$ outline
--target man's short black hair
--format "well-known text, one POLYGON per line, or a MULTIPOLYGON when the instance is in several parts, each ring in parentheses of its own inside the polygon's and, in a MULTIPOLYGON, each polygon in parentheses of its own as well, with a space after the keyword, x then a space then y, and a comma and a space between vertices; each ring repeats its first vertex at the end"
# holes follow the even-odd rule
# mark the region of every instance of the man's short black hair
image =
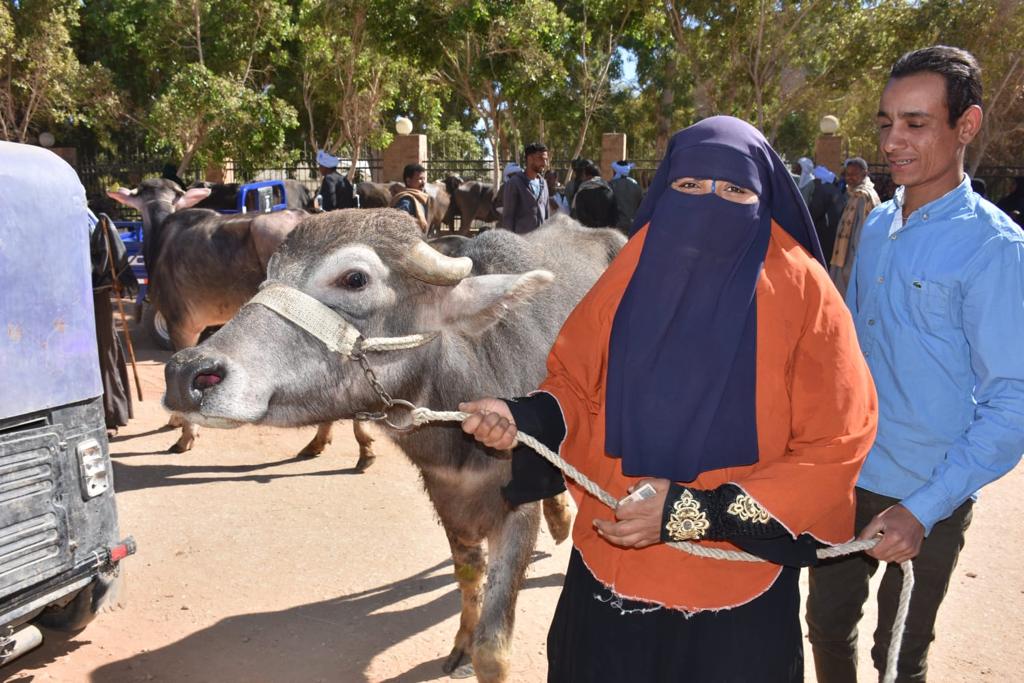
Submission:
POLYGON ((405 166, 403 172, 403 181, 407 180, 414 175, 418 173, 425 173, 426 169, 420 164, 413 163, 405 166))
POLYGON ((982 87, 980 66, 972 54, 960 48, 938 45, 909 52, 900 57, 892 67, 890 78, 894 79, 926 72, 942 75, 946 83, 946 100, 950 126, 954 127, 966 110, 973 105, 982 106, 982 87))
POLYGON ((525 146, 524 153, 524 158, 536 153, 547 152, 548 148, 543 144, 538 142, 534 142, 525 146))
POLYGON ((601 172, 598 166, 592 162, 589 162, 582 170, 583 175, 590 177, 597 177, 601 175, 601 172))

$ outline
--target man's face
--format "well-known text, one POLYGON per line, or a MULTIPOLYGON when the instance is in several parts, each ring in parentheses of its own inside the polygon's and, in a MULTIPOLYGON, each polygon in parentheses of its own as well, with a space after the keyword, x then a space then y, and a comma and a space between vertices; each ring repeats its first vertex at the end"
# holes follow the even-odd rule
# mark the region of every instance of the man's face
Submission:
POLYGON ((406 187, 413 189, 422 190, 425 186, 425 172, 415 172, 406 179, 406 187))
POLYGON ((549 156, 547 151, 536 152, 527 156, 526 161, 527 169, 535 173, 542 173, 548 164, 548 160, 549 156))
POLYGON ((949 125, 945 80, 941 75, 925 72, 890 80, 882 94, 877 118, 880 148, 888 163, 893 182, 910 188, 951 188, 959 182, 962 174, 962 149, 975 135, 965 124, 966 112, 954 128, 949 125))
POLYGON ((851 163, 846 166, 844 172, 844 176, 847 186, 852 187, 857 187, 863 182, 867 174, 859 165, 851 163))

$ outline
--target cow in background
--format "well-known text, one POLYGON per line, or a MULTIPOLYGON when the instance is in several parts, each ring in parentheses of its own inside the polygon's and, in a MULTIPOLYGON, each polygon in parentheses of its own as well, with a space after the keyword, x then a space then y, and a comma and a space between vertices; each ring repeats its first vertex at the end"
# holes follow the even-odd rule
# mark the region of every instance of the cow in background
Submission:
MULTIPOLYGON (((191 208, 211 196, 211 188, 194 188, 184 191, 174 182, 166 179, 149 179, 133 190, 122 188, 107 193, 111 199, 140 211, 144 225, 143 252, 150 280, 148 294, 151 304, 165 317, 173 348, 179 350, 196 345, 204 328, 225 324, 255 292, 266 277, 267 264, 272 254, 306 213, 292 210, 269 213, 221 214, 209 209, 191 208)), ((365 470, 376 459, 371 448, 373 440, 361 423, 355 422, 355 433, 361 451, 356 469, 365 470)), ((179 453, 191 450, 198 435, 198 428, 191 423, 172 417, 171 425, 182 427, 181 436, 169 451, 179 453)), ((319 423, 316 436, 298 455, 303 456, 319 455, 331 441, 331 422, 319 423)))

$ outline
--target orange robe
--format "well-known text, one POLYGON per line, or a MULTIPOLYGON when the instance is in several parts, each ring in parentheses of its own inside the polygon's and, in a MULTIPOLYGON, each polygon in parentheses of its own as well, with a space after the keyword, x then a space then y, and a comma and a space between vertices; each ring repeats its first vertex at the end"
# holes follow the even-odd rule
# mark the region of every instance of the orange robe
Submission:
MULTIPOLYGON (((877 422, 877 401, 874 386, 858 344, 850 314, 824 269, 788 234, 773 222, 771 239, 757 286, 756 414, 760 461, 752 465, 703 472, 694 482, 680 482, 697 489, 711 489, 732 482, 756 500, 795 537, 806 532, 828 545, 846 542, 852 537, 854 513, 853 490, 860 467, 873 441, 877 422)), ((566 423, 566 436, 560 448, 561 456, 619 499, 637 479, 623 476, 619 459, 605 455, 605 391, 609 338, 616 309, 639 260, 647 228, 638 231, 567 320, 548 358, 548 375, 540 388, 556 397, 566 423)), ((643 549, 622 549, 599 537, 591 524, 595 517, 614 521, 614 512, 570 481, 569 486, 579 508, 572 539, 593 575, 617 594, 691 612, 735 607, 751 601, 771 586, 780 573, 779 565, 698 558, 660 543, 643 549)), ((727 542, 700 542, 709 546, 737 549, 727 542)))

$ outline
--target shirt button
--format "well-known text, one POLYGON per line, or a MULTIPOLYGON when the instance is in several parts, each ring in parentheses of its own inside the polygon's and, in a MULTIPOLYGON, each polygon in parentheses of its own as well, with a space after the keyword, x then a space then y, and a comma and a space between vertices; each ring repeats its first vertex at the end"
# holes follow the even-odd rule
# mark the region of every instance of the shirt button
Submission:
POLYGON ((885 281, 885 280, 884 276, 880 276, 876 279, 879 284, 883 284, 885 281))
POLYGON ((922 219, 924 220, 928 220, 929 216, 927 213, 925 213, 922 215, 922 219))
POLYGON ((869 319, 868 321, 868 325, 871 326, 875 325, 875 319, 869 319))
POLYGON ((890 237, 891 240, 896 240, 898 235, 898 233, 894 234, 893 233, 890 237))
POLYGON ((865 358, 869 357, 869 351, 864 351, 863 354, 865 358))

